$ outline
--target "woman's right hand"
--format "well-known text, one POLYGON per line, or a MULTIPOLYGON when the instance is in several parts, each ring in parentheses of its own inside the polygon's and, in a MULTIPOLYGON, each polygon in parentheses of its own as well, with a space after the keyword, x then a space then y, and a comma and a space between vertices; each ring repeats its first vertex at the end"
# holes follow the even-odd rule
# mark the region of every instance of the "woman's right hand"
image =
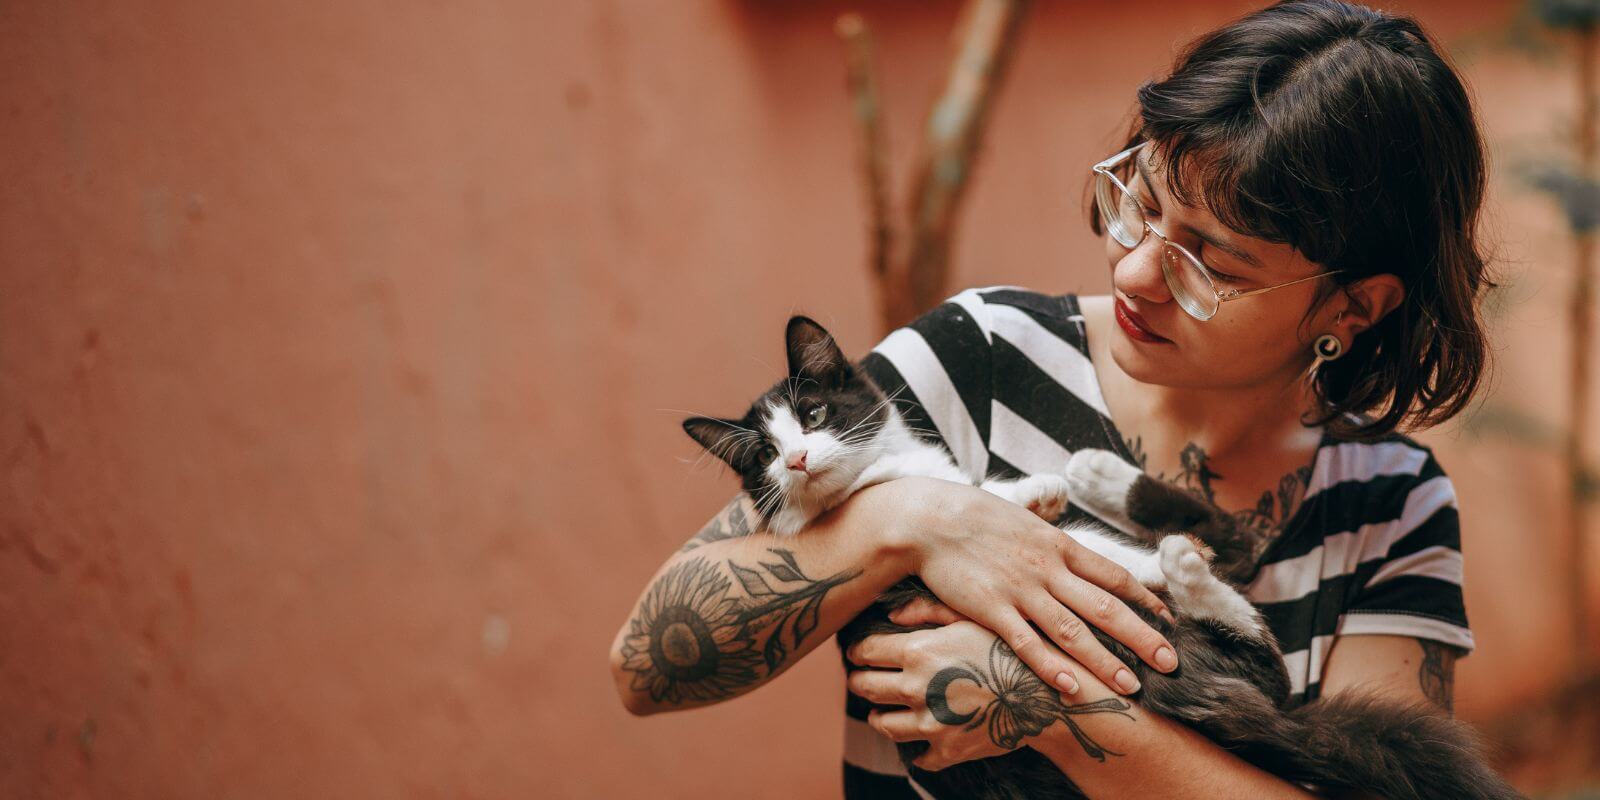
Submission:
POLYGON ((997 633, 1036 674, 1070 694, 1077 692, 1074 663, 1090 670, 1104 683, 1127 694, 1139 689, 1132 671, 1097 640, 1085 620, 1124 644, 1157 670, 1168 673, 1178 665, 1172 645, 1117 598, 1172 619, 1164 604, 1122 567, 1091 551, 1024 508, 973 486, 928 478, 904 478, 910 483, 913 511, 896 526, 894 548, 907 559, 906 566, 948 607, 997 633))

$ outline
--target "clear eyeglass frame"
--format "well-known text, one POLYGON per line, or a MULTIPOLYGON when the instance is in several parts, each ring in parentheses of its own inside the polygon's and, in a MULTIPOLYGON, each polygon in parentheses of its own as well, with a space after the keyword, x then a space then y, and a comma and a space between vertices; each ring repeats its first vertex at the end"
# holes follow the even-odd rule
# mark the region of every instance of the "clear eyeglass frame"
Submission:
POLYGON ((1146 230, 1154 233, 1163 243, 1161 263, 1164 279, 1174 298, 1185 312, 1199 321, 1211 320, 1218 312, 1222 303, 1255 295, 1344 271, 1332 270, 1270 286, 1247 290, 1237 289, 1219 289, 1213 271, 1188 249, 1172 241, 1145 218, 1142 206, 1126 184, 1112 171, 1131 158, 1150 141, 1143 141, 1094 165, 1091 170, 1096 176, 1095 196, 1100 217, 1107 231, 1119 245, 1132 250, 1144 241, 1146 230))

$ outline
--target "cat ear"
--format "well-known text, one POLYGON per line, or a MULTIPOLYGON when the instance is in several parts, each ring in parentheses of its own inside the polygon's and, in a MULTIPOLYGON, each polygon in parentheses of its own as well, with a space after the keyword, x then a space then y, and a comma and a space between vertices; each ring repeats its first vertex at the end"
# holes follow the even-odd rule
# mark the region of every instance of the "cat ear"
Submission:
POLYGON ((798 315, 791 318, 787 327, 786 339, 790 376, 810 379, 827 386, 838 388, 850 374, 851 367, 833 338, 821 325, 807 317, 798 315))
POLYGON ((733 466, 733 456, 737 449, 741 434, 748 435, 748 431, 730 421, 705 417, 690 417, 683 422, 684 430, 713 455, 733 466))

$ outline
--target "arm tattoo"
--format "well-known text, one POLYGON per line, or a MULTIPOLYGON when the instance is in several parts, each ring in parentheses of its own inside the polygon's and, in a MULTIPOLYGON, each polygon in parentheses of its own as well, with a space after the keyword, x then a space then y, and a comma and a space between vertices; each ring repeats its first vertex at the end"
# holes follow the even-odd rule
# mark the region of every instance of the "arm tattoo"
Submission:
POLYGON ((1442 643, 1429 640, 1417 639, 1423 650, 1423 658, 1418 675, 1421 688, 1426 697, 1445 711, 1453 714, 1453 678, 1454 664, 1458 654, 1454 649, 1442 643))
POLYGON ((741 494, 732 501, 703 528, 681 548, 679 552, 686 552, 714 542, 747 536, 753 532, 753 527, 744 509, 745 495, 741 494))
POLYGON ((631 630, 622 645, 623 669, 633 674, 631 690, 648 692, 654 702, 675 705, 687 702, 705 702, 729 698, 771 676, 819 625, 821 604, 826 593, 862 574, 861 570, 842 572, 818 581, 805 575, 789 549, 767 548, 776 560, 759 562, 757 569, 726 562, 726 570, 699 556, 675 565, 651 585, 629 624, 631 630))
POLYGON ((1101 762, 1109 755, 1122 755, 1095 742, 1072 717, 1085 714, 1114 713, 1135 720, 1127 712, 1132 706, 1117 696, 1089 703, 1066 704, 1059 692, 1049 687, 1028 668, 1003 641, 996 639, 990 649, 987 668, 971 664, 943 669, 934 675, 926 689, 925 702, 932 716, 944 725, 962 725, 969 731, 987 722, 987 733, 991 741, 1005 749, 1015 749, 1026 738, 1035 737, 1057 721, 1065 723, 1087 755, 1101 762), (963 680, 976 684, 995 696, 986 705, 965 713, 957 712, 950 707, 948 693, 950 685, 963 680))

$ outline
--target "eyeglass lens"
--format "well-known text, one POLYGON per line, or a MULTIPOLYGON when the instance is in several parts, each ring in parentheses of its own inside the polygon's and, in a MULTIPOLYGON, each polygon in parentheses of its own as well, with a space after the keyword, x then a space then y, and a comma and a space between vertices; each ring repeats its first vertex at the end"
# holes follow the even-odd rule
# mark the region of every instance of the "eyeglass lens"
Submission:
MULTIPOLYGON (((1162 243, 1162 270, 1166 282, 1175 299, 1186 312, 1198 319, 1205 320, 1215 315, 1219 302, 1214 288, 1199 266, 1195 265, 1190 258, 1168 243, 1162 243)), ((1112 182, 1105 174, 1099 174, 1096 186, 1097 204, 1108 231, 1119 244, 1131 250, 1142 242, 1146 234, 1144 214, 1137 200, 1112 182)), ((1130 177, 1119 176, 1125 181, 1130 177)))

